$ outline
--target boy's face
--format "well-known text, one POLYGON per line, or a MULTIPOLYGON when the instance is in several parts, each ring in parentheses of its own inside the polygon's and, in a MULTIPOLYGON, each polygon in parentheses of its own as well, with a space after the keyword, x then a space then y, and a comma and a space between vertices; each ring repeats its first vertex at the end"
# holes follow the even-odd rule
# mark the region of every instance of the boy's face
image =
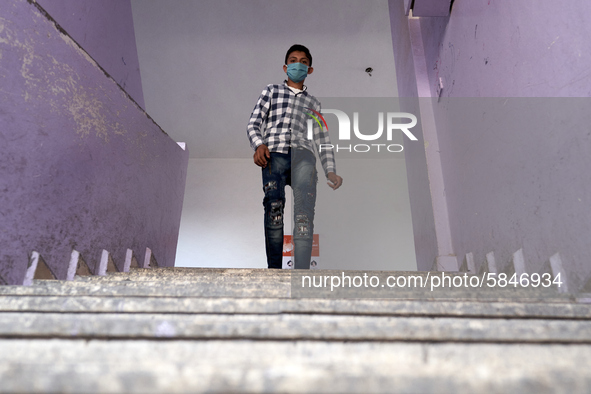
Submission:
POLYGON ((300 51, 293 51, 295 52, 291 52, 288 56, 287 64, 283 66, 284 72, 287 72, 287 66, 288 65, 292 63, 301 63, 307 66, 308 66, 308 75, 312 73, 313 69, 310 65, 310 61, 304 52, 300 51))

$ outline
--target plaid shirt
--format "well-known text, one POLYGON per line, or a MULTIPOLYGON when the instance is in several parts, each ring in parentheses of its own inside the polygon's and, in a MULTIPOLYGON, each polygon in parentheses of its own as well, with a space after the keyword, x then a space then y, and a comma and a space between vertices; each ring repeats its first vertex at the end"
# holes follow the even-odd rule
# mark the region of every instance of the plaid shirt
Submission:
POLYGON ((284 81, 283 85, 276 84, 267 86, 260 96, 252 112, 247 128, 247 132, 251 147, 255 150, 262 144, 266 144, 270 151, 287 154, 290 147, 301 147, 314 152, 312 141, 307 138, 307 126, 308 120, 313 120, 313 138, 317 148, 325 174, 326 175, 330 172, 337 172, 332 148, 319 150, 320 144, 331 144, 328 133, 323 125, 322 129, 309 114, 314 114, 310 109, 320 112, 321 108, 320 103, 315 97, 307 93, 306 89, 296 95, 284 81))

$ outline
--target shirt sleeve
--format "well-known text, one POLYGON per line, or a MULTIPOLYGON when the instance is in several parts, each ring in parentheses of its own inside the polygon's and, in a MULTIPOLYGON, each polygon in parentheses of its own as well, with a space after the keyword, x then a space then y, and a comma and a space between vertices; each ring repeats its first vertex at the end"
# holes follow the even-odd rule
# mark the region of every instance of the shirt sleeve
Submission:
MULTIPOLYGON (((325 126, 321 127, 315 124, 316 129, 314 133, 314 138, 316 147, 326 176, 328 176, 328 173, 332 172, 336 173, 336 165, 334 155, 334 150, 329 137, 328 130, 325 126)), ((320 114, 321 110, 321 105, 317 100, 317 110, 320 114)))
POLYGON ((255 150, 264 143, 261 127, 265 121, 269 112, 272 94, 271 85, 269 85, 261 94, 251 114, 247 129, 247 135, 249 139, 251 147, 255 150))

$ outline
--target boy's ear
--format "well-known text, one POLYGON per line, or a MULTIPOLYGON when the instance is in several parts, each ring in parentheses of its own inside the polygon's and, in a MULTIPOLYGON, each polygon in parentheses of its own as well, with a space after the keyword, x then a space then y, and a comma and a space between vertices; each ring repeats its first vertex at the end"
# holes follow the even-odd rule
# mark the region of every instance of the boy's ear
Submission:
POLYGON ((286 74, 287 70, 287 65, 284 65, 283 68, 283 69, 286 74))
POLYGON ((308 70, 308 76, 310 73, 311 75, 314 69, 312 68, 314 67, 309 67, 308 70))

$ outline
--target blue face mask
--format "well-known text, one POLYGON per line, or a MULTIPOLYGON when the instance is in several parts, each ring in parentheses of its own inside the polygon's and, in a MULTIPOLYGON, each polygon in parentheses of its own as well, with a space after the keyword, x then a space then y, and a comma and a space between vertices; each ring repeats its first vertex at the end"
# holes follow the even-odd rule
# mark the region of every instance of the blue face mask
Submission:
POLYGON ((304 80, 308 74, 308 66, 301 63, 292 63, 287 66, 287 74, 290 80, 296 83, 298 83, 304 80))

